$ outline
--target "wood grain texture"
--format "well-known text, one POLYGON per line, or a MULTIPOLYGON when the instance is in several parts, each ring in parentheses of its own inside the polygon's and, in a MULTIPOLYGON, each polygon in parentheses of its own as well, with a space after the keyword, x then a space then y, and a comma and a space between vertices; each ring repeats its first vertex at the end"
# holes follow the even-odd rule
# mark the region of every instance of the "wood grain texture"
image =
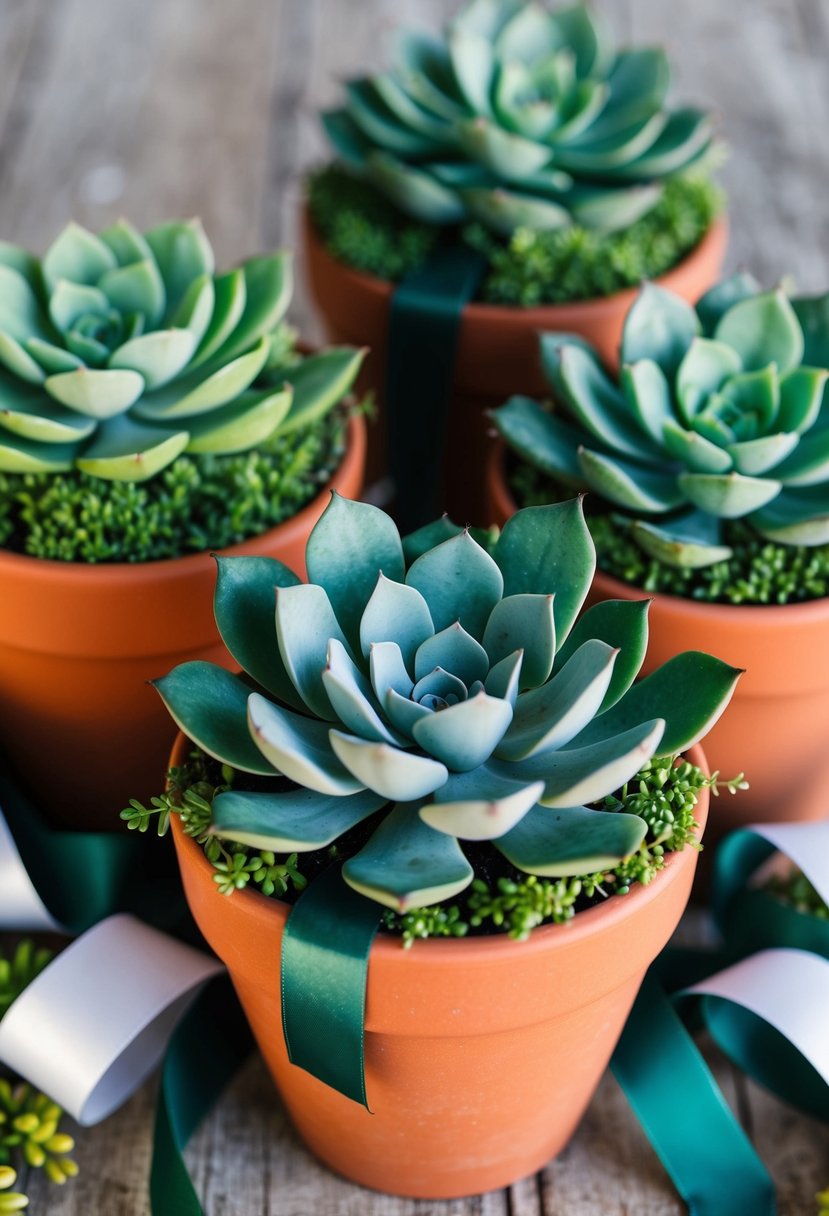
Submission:
MULTIPOLYGON (((397 26, 416 23, 435 29, 456 6, 452 0, 159 0, 2 0, 0 12, 0 236, 42 250, 70 215, 96 229, 124 212, 143 226, 174 215, 201 214, 223 263, 268 245, 295 245, 303 174, 327 155, 316 112, 336 100, 341 79, 361 72, 386 53, 397 26)), ((678 64, 678 93, 716 106, 732 153, 723 175, 732 214, 731 266, 746 265, 768 283, 792 273, 802 289, 816 291, 829 285, 829 72, 829 7, 825 0, 601 0, 599 5, 621 41, 668 42, 678 64)), ((504 1192, 447 1204, 392 1200, 355 1188, 319 1167, 295 1138, 259 1060, 253 1059, 188 1150, 189 1159, 209 1216, 674 1216, 684 1211, 613 1079, 606 1078, 570 1147, 541 1174, 504 1192)), ((151 1083, 103 1127, 77 1133, 81 1177, 61 1191, 34 1180, 30 1188, 33 1213, 61 1216, 144 1216, 154 1090, 151 1083)), ((779 1183, 782 1216, 809 1215, 815 1190, 829 1181, 825 1130, 758 1090, 712 1052, 714 1071, 779 1183)), ((293 315, 307 335, 317 332, 300 273, 293 315)))

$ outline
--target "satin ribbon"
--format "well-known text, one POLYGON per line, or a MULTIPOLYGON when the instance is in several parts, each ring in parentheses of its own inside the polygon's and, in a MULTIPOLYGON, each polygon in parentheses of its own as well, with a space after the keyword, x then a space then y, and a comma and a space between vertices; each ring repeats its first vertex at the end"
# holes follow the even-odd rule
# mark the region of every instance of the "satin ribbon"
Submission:
POLYGON ((16 999, 0 1022, 0 1061, 50 1096, 82 1125, 96 1124, 119 1107, 159 1064, 176 1023, 205 981, 224 970, 219 962, 124 913, 102 921, 62 951, 16 999))
POLYGON ((403 535, 441 516, 442 460, 462 309, 472 298, 485 269, 484 257, 469 248, 457 246, 439 249, 423 265, 404 278, 395 289, 391 302, 387 353, 386 400, 388 411, 389 462, 396 489, 398 522, 403 535))

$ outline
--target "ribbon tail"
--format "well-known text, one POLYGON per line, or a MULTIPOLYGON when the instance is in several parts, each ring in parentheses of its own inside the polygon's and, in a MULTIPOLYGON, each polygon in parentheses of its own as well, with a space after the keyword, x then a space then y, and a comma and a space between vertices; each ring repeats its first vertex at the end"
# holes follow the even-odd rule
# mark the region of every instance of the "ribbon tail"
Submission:
POLYGON ((209 983, 179 1025, 170 1042, 164 1062, 156 1110, 149 1189, 152 1216, 205 1216, 183 1158, 183 1152, 192 1135, 252 1050, 252 1037, 229 980, 223 976, 209 983))
POLYGON ((776 1216, 777 1208, 772 1180, 724 1099, 693 1040, 657 981, 647 976, 612 1059, 611 1067, 651 1144, 693 1216, 776 1216))

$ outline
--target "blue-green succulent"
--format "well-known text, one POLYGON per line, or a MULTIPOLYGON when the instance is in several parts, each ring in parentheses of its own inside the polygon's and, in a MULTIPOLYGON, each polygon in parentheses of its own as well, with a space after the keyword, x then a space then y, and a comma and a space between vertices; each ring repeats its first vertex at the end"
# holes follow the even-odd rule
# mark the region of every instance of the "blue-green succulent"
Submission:
POLYGON ((693 306, 654 284, 643 286, 624 323, 619 376, 609 374, 593 351, 576 335, 547 333, 541 336, 541 357, 557 408, 550 411, 528 398, 515 397, 493 413, 495 425, 513 450, 564 486, 593 490, 606 502, 625 510, 618 518, 647 553, 670 565, 703 568, 733 555, 723 536, 723 522, 743 518, 757 533, 778 543, 811 546, 829 544, 829 406, 825 390, 829 365, 829 296, 789 299, 783 290, 764 292, 750 276, 741 273, 717 284, 693 306))
POLYGON ((656 205, 665 179, 703 161, 712 147, 713 122, 709 112, 687 107, 671 110, 666 103, 672 76, 667 57, 661 48, 616 49, 599 19, 582 5, 549 11, 533 0, 472 0, 449 25, 442 39, 411 31, 401 35, 391 69, 347 83, 345 105, 322 116, 329 138, 342 159, 409 215, 434 224, 452 224, 471 217, 507 235, 520 226, 544 231, 576 224, 609 232, 626 227, 656 205))
POLYGON ((647 826, 639 816, 591 806, 615 792, 655 755, 673 756, 701 738, 729 701, 740 672, 705 654, 685 652, 634 685, 646 651, 648 602, 607 602, 579 614, 594 574, 595 554, 579 500, 520 511, 499 534, 478 539, 444 519, 402 541, 393 522, 379 509, 334 496, 306 545, 307 584, 271 558, 219 558, 214 613, 225 643, 243 675, 206 662, 186 663, 155 683, 173 718, 191 740, 223 764, 270 781, 270 788, 221 792, 213 804, 212 830, 219 836, 283 854, 323 849, 370 817, 378 817, 367 842, 344 863, 343 878, 357 891, 398 910, 437 902, 463 891, 474 874, 460 841, 489 842, 514 866, 532 874, 570 877, 612 867, 639 847, 647 826))
POLYGON ((124 219, 97 235, 72 222, 62 231, 41 260, 13 245, 0 242, 0 472, 66 472, 74 467, 105 480, 140 481, 154 476, 183 452, 228 454, 252 449, 270 438, 317 419, 349 390, 364 353, 350 348, 332 349, 302 360, 295 352, 291 333, 283 323, 292 288, 291 261, 284 251, 257 257, 226 273, 215 274, 213 251, 198 220, 166 223, 142 234, 124 219))

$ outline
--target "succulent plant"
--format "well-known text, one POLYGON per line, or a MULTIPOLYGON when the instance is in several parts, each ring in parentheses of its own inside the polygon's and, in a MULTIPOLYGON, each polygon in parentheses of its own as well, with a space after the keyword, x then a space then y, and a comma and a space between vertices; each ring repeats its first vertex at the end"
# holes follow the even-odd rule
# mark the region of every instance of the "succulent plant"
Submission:
POLYGON ((474 871, 458 841, 489 841, 517 868, 538 875, 575 876, 613 865, 637 849, 647 828, 641 817, 588 806, 615 792, 654 755, 674 755, 699 739, 725 708, 740 673, 708 655, 685 652, 633 687, 647 646, 647 602, 611 602, 592 607, 576 621, 594 574, 595 554, 579 500, 518 512, 496 540, 475 537, 444 519, 402 541, 392 521, 380 509, 334 496, 306 545, 307 585, 271 558, 219 558, 214 612, 227 649, 246 674, 237 675, 207 662, 188 662, 155 683, 171 714, 188 738, 223 764, 273 781, 270 789, 223 791, 213 803, 213 831, 219 836, 283 854, 321 849, 373 815, 380 820, 367 841, 343 866, 343 878, 358 891, 399 911, 451 897, 470 884, 474 871))
POLYGON ((228 273, 214 274, 214 254, 198 220, 167 223, 142 234, 123 219, 98 235, 70 222, 39 261, 23 249, 0 242, 0 472, 64 472, 74 467, 107 480, 141 481, 153 476, 182 453, 231 453, 251 449, 277 433, 311 422, 344 395, 356 375, 363 353, 349 348, 332 349, 302 360, 293 353, 292 333, 281 323, 290 299, 292 280, 289 255, 282 252, 254 258, 228 273))
POLYGON ((829 411, 824 390, 829 371, 829 296, 789 300, 782 290, 763 292, 751 277, 741 273, 717 284, 694 307, 664 289, 645 284, 626 317, 621 346, 621 373, 611 378, 594 352, 576 335, 547 333, 540 338, 544 370, 567 420, 525 397, 514 397, 492 415, 505 441, 525 459, 567 487, 588 488, 627 513, 619 518, 647 553, 670 565, 701 568, 732 556, 723 534, 723 521, 743 519, 762 536, 783 544, 814 546, 829 543, 829 411))
POLYGON ((392 70, 348 82, 345 106, 322 115, 327 134, 340 156, 410 216, 436 224, 454 223, 471 216, 503 234, 525 226, 541 231, 571 224, 611 231, 630 225, 657 203, 663 180, 700 161, 710 151, 713 123, 709 113, 692 108, 666 109, 671 72, 664 50, 650 47, 616 51, 599 20, 582 5, 550 11, 531 0, 472 0, 448 26, 443 41, 413 31, 402 34, 392 70))

